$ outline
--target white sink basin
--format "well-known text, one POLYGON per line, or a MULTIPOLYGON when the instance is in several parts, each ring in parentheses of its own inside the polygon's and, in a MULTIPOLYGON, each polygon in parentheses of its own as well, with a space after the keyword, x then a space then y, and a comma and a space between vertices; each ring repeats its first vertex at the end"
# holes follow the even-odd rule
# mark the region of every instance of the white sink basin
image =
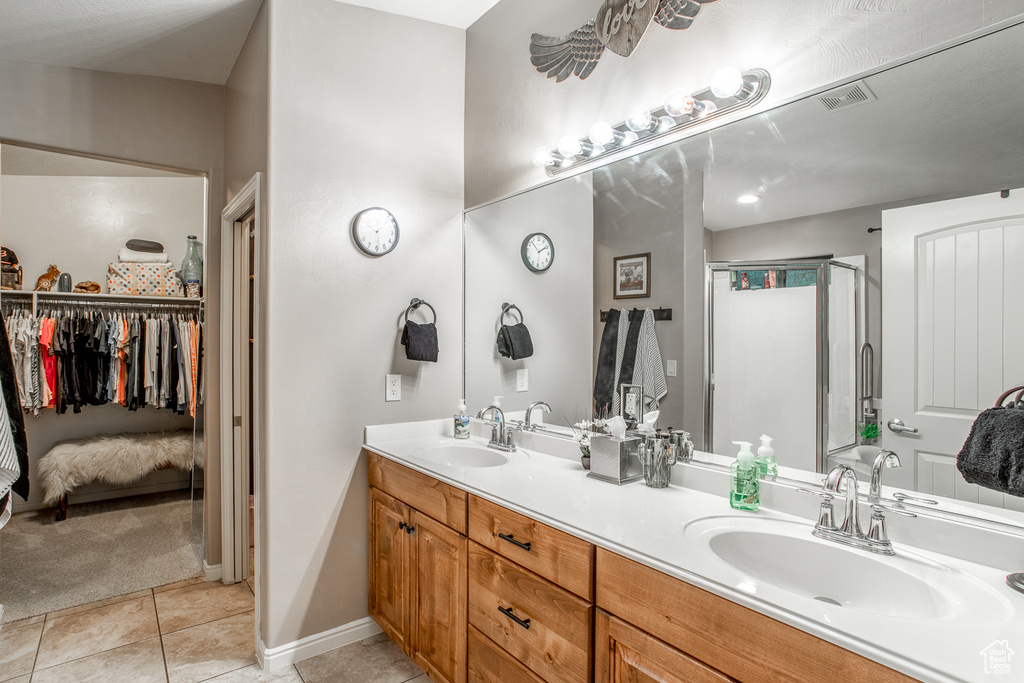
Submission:
POLYGON ((976 579, 954 569, 898 548, 895 558, 877 555, 813 537, 811 524, 753 517, 747 518, 727 516, 701 519, 686 525, 685 534, 698 542, 740 575, 736 586, 751 593, 759 594, 779 589, 841 608, 887 617, 922 620, 961 618, 991 622, 1007 619, 1012 611, 1004 598, 976 579))
POLYGON ((481 468, 494 467, 506 464, 509 460, 506 454, 489 448, 470 444, 464 445, 447 444, 429 448, 417 453, 418 457, 433 463, 452 467, 473 468, 481 468))

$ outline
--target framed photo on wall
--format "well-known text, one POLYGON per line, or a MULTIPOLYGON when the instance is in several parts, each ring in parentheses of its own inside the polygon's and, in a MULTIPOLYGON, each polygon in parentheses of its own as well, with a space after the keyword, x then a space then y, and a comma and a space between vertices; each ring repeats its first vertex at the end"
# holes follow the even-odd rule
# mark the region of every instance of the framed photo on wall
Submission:
POLYGON ((614 299, 643 298, 651 296, 651 253, 614 257, 614 299))

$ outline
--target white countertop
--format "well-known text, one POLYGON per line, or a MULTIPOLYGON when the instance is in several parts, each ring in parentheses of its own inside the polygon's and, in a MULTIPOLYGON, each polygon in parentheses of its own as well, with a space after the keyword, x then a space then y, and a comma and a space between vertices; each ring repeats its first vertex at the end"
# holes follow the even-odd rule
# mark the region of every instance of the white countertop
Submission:
MULTIPOLYGON (((924 681, 987 681, 985 649, 998 640, 1020 653, 1011 667, 1018 675, 1001 676, 1004 681, 1024 679, 1024 596, 1005 586, 1005 571, 897 543, 897 557, 869 556, 912 574, 964 586, 963 594, 955 595, 950 613, 927 619, 886 616, 830 604, 750 578, 718 558, 702 540, 701 530, 759 518, 778 528, 806 529, 806 538, 840 548, 837 544, 812 538, 813 521, 761 508, 752 514, 731 509, 726 490, 718 496, 674 485, 666 489, 649 488, 641 482, 618 486, 587 478, 578 460, 522 449, 509 455, 508 465, 480 468, 439 465, 416 455, 435 446, 466 444, 450 437, 450 419, 366 428, 366 449, 531 517, 850 650, 924 681)), ((474 436, 471 442, 483 446, 487 440, 474 436)))

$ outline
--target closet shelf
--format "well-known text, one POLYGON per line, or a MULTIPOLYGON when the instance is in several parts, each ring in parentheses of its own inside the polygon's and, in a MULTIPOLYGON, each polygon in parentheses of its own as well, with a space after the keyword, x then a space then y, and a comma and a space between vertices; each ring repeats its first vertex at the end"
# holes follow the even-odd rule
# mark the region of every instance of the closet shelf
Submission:
POLYGON ((84 303, 92 302, 115 303, 119 302, 128 303, 159 303, 180 306, 201 306, 206 300, 202 298, 170 297, 127 295, 97 294, 66 292, 41 292, 31 291, 1 290, 0 295, 0 302, 5 299, 20 300, 30 300, 35 299, 40 302, 52 299, 66 301, 71 300, 84 303))

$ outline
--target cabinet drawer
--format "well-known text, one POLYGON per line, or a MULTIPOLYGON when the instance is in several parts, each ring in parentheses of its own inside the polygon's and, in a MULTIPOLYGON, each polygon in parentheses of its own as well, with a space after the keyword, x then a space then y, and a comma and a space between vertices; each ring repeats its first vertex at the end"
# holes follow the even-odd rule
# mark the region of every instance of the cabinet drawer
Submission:
POLYGON ((590 680, 591 667, 592 625, 592 606, 566 590, 471 541, 469 546, 469 622, 484 634, 542 678, 550 683, 590 680))
POLYGON ((685 582, 599 547, 596 556, 596 601, 598 606, 647 632, 651 635, 734 678, 749 683, 770 680, 816 683, 829 680, 870 681, 874 683, 910 683, 913 679, 878 663, 685 582))
POLYGON ((734 683, 732 679, 706 666, 702 663, 598 609, 596 613, 595 664, 595 682, 600 683, 632 683, 644 681, 699 683, 734 683))
POLYGON ((468 680, 472 683, 544 683, 544 681, 470 625, 468 635, 469 649, 468 680))
POLYGON ((469 535, 473 540, 589 601, 593 600, 594 545, 474 495, 469 495, 469 535))
POLYGON ((424 513, 462 534, 466 534, 466 525, 467 493, 431 477, 389 460, 373 452, 368 452, 369 484, 383 491, 424 513))

